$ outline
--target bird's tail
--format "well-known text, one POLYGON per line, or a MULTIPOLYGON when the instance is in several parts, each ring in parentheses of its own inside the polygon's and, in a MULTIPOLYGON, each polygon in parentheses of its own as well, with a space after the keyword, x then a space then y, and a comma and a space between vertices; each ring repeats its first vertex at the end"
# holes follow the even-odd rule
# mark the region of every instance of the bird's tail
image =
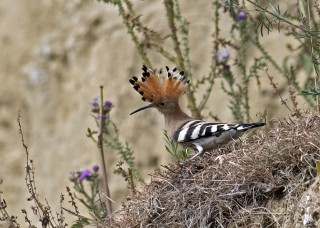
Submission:
POLYGON ((235 127, 237 131, 244 131, 254 128, 261 127, 265 125, 265 123, 251 123, 249 124, 240 124, 235 127))

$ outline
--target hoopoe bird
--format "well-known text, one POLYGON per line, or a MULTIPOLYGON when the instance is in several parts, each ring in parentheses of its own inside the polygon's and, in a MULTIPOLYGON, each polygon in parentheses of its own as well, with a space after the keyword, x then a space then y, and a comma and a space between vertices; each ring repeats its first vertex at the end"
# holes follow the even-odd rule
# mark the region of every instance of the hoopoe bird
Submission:
POLYGON ((166 66, 166 74, 161 70, 157 73, 143 65, 141 81, 134 75, 129 81, 135 90, 141 94, 142 100, 151 103, 134 111, 130 115, 149 108, 155 108, 163 114, 165 119, 165 128, 172 139, 184 147, 190 148, 196 151, 195 155, 188 160, 191 160, 207 151, 211 151, 224 145, 230 141, 238 138, 249 129, 260 127, 265 125, 265 123, 236 124, 218 123, 211 123, 200 120, 194 119, 182 111, 179 105, 179 99, 186 91, 189 82, 184 75, 183 71, 179 72, 175 67, 172 71, 166 66))

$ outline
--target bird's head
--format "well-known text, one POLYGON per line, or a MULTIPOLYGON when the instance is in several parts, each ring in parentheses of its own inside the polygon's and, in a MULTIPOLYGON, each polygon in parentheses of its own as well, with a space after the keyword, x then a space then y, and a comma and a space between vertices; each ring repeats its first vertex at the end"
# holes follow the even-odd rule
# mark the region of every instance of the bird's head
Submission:
POLYGON ((186 81, 183 71, 179 72, 175 67, 172 71, 167 66, 165 74, 161 69, 158 74, 149 69, 145 65, 142 68, 143 71, 141 80, 134 76, 129 80, 132 85, 134 89, 142 95, 142 100, 150 103, 149 104, 132 112, 130 115, 149 108, 157 108, 162 114, 167 114, 176 110, 179 106, 178 101, 180 96, 185 93, 189 81, 186 81))

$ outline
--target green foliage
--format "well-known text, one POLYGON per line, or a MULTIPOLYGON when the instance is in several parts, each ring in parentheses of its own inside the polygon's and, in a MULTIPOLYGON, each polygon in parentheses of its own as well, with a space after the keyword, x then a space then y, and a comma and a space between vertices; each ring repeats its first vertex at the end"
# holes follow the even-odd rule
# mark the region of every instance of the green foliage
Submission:
MULTIPOLYGON (((320 41, 319 43, 320 36, 318 19, 316 19, 319 15, 320 9, 318 4, 311 1, 298 1, 297 8, 298 13, 287 10, 283 13, 282 13, 279 5, 275 6, 268 0, 264 5, 257 1, 255 2, 248 0, 251 4, 255 6, 255 10, 260 13, 259 16, 258 28, 263 36, 265 29, 268 33, 273 31, 274 26, 276 25, 279 32, 283 30, 289 31, 288 36, 293 36, 300 44, 296 50, 289 47, 292 51, 299 51, 297 55, 300 62, 295 67, 291 66, 289 67, 294 70, 290 72, 286 66, 282 71, 285 74, 289 74, 298 70, 302 69, 306 76, 304 83, 304 91, 295 82, 295 88, 298 93, 301 92, 302 95, 317 95, 317 89, 313 89, 311 85, 315 82, 316 87, 320 87, 320 41), (318 14, 318 16, 315 15, 315 10, 318 14), (316 75, 314 77, 314 70, 316 75)), ((315 107, 314 102, 308 96, 304 97, 311 107, 315 107)), ((296 75, 294 74, 289 75, 296 81, 296 75)), ((319 110, 320 111, 319 101, 315 99, 319 110)), ((287 56, 283 62, 287 61, 287 56)), ((282 70, 278 66, 277 69, 282 70)))
POLYGON ((301 95, 306 95, 319 96, 320 94, 320 87, 316 88, 310 88, 307 90, 301 92, 301 95))
POLYGON ((187 148, 183 149, 179 149, 178 143, 171 139, 168 135, 167 131, 165 129, 164 131, 164 138, 166 143, 165 147, 167 151, 172 157, 178 161, 181 160, 185 160, 187 157, 188 159, 189 152, 187 148))
MULTIPOLYGON (((275 7, 272 3, 268 0, 264 6, 258 1, 253 2, 249 0, 247 1, 256 7, 256 11, 260 13, 258 27, 261 32, 261 36, 263 36, 263 31, 267 30, 268 33, 273 30, 274 25, 276 25, 279 32, 281 32, 281 27, 286 26, 292 30, 291 36, 292 34, 303 46, 300 47, 301 50, 305 49, 307 44, 311 49, 308 51, 313 63, 314 68, 316 72, 317 76, 319 76, 319 52, 320 44, 318 41, 320 34, 318 30, 319 29, 319 25, 311 8, 312 6, 310 1, 302 2, 304 1, 299 1, 298 8, 298 15, 295 11, 293 15, 288 9, 283 13, 282 13, 279 5, 275 7)), ((315 3, 314 7, 319 11, 318 7, 315 3)))
POLYGON ((120 141, 118 129, 114 122, 113 122, 109 118, 109 124, 104 130, 106 136, 104 140, 104 144, 109 148, 112 149, 117 152, 121 160, 123 160, 128 166, 131 169, 138 175, 137 170, 133 151, 127 142, 124 143, 120 141))
POLYGON ((90 223, 88 219, 86 218, 80 218, 70 227, 73 228, 83 228, 87 226, 85 225, 90 225, 90 223))

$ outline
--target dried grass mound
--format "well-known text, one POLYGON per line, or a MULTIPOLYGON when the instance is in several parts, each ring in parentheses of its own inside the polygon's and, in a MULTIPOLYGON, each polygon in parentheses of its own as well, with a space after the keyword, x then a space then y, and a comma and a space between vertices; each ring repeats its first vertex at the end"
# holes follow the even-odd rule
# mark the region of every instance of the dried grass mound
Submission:
POLYGON ((152 182, 140 192, 136 193, 128 203, 114 215, 112 227, 296 227, 300 227, 304 224, 311 225, 316 223, 316 215, 310 212, 311 220, 305 222, 306 210, 301 209, 301 197, 316 180, 316 163, 320 158, 320 114, 307 113, 297 120, 271 121, 266 128, 227 147, 219 150, 214 154, 207 153, 203 156, 183 165, 173 164, 164 167, 164 169, 154 174, 152 182))

